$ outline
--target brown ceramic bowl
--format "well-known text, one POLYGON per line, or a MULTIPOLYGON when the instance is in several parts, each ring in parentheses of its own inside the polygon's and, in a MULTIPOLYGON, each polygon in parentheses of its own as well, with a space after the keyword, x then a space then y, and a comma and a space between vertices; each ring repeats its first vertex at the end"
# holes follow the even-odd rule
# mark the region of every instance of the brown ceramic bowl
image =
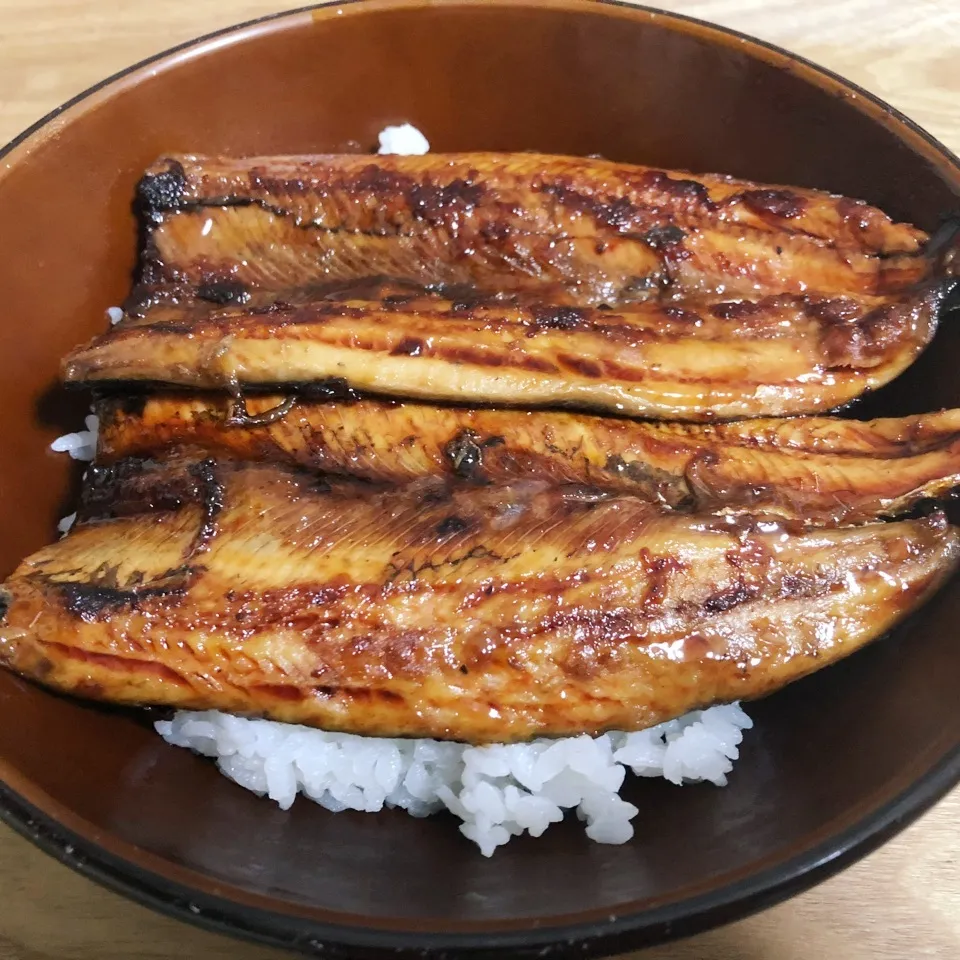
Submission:
MULTIPOLYGON (((84 406, 55 387, 59 356, 104 326, 104 307, 121 299, 129 287, 136 235, 130 199, 142 168, 165 150, 239 154, 329 151, 371 146, 385 123, 410 119, 427 133, 436 150, 543 150, 730 173, 759 180, 816 186, 866 199, 929 230, 960 205, 958 161, 915 126, 868 94, 786 53, 703 23, 629 6, 573 0, 391 0, 315 8, 261 21, 184 46, 107 81, 52 115, 4 150, 0 173, 0 390, 7 431, 0 472, 1 573, 51 538, 72 486, 71 464, 45 450, 52 437, 78 423, 84 406)), ((288 814, 228 782, 209 762, 162 743, 142 717, 60 698, 0 672, 0 812, 7 822, 83 873, 158 909, 211 928, 310 952, 362 956, 400 951, 477 956, 498 949, 529 956, 614 952, 729 920, 800 890, 875 846, 928 806, 960 777, 960 663, 956 642, 960 591, 952 584, 895 634, 847 661, 751 707, 756 723, 727 789, 638 781, 626 793, 640 808, 635 841, 623 846, 595 846, 575 824, 559 825, 538 841, 523 837, 485 860, 445 816, 419 822, 399 812, 332 815, 301 799, 288 814)), ((869 403, 870 412, 901 414, 960 404, 958 326, 948 324, 924 359, 869 403)))

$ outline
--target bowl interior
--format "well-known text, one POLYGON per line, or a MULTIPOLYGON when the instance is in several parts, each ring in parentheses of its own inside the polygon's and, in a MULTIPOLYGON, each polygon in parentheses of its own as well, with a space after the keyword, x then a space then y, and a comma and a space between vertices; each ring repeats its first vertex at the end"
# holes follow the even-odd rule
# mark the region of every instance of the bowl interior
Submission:
MULTIPOLYGON (((78 471, 45 448, 53 436, 80 425, 85 399, 56 387, 59 357, 105 325, 104 308, 122 299, 129 286, 137 239, 130 198, 141 170, 164 151, 236 154, 368 150, 384 124, 408 119, 426 132, 434 150, 499 149, 583 154, 825 188, 865 199, 928 229, 960 205, 960 168, 903 121, 806 66, 716 30, 626 7, 564 0, 426 3, 410 1, 321 8, 276 19, 182 50, 109 84, 12 149, 0 174, 0 394, 9 437, 0 457, 0 564, 4 573, 53 536, 55 519, 67 512, 78 471)), ((419 822, 400 813, 331 815, 301 799, 288 814, 229 783, 208 762, 162 744, 142 715, 99 708, 53 696, 0 672, 0 778, 17 794, 104 854, 145 870, 178 906, 173 884, 184 884, 199 904, 233 903, 277 913, 258 933, 286 941, 333 924, 368 932, 343 935, 371 943, 377 929, 393 941, 509 931, 532 942, 575 922, 620 931, 618 918, 643 912, 635 938, 663 935, 663 918, 700 924, 706 898, 723 908, 781 885, 852 840, 855 831, 956 753, 960 736, 960 660, 954 651, 960 592, 951 585, 894 635, 852 659, 749 708, 756 722, 728 788, 676 788, 662 782, 636 781, 624 794, 640 808, 635 841, 617 848, 589 843, 576 823, 553 827, 542 840, 518 839, 486 861, 445 816, 419 822)), ((960 404, 960 337, 948 328, 913 369, 862 407, 872 415, 915 412, 960 404)))

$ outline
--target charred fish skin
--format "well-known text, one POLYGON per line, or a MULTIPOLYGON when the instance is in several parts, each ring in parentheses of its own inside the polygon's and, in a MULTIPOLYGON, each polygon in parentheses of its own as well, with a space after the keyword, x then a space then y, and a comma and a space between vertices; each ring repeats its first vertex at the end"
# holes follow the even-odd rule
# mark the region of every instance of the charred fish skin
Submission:
POLYGON ((801 521, 810 527, 853 524, 906 513, 922 500, 942 497, 960 484, 960 410, 865 422, 830 417, 754 420, 705 425, 641 422, 558 412, 466 408, 368 400, 351 403, 324 403, 285 395, 250 396, 246 404, 253 415, 295 400, 287 415, 265 425, 226 427, 232 401, 215 396, 158 393, 133 406, 124 398, 100 401, 99 462, 111 463, 129 458, 169 456, 184 448, 205 454, 305 468, 323 476, 354 477, 367 482, 394 485, 432 479, 482 484, 512 483, 524 479, 589 486, 688 512, 748 512, 801 521))
POLYGON ((958 562, 960 539, 942 516, 849 529, 793 533, 773 522, 664 513, 636 498, 606 497, 535 484, 489 489, 427 485, 402 493, 358 497, 316 489, 316 478, 270 466, 217 463, 210 467, 222 493, 213 528, 200 491, 177 508, 83 522, 64 539, 28 558, 5 584, 7 609, 0 628, 0 655, 9 668, 58 690, 111 701, 226 710, 360 734, 441 738, 480 743, 643 728, 708 704, 763 695, 851 653, 885 631, 941 584, 958 562))
POLYGON ((152 227, 143 276, 150 282, 239 280, 254 286, 272 288, 376 274, 432 283, 468 283, 483 289, 537 290, 573 304, 594 305, 673 295, 800 293, 810 290, 877 294, 906 287, 928 277, 928 266, 918 257, 927 236, 909 225, 897 224, 867 204, 817 191, 588 159, 537 155, 480 153, 402 157, 343 156, 230 158, 174 157, 160 159, 146 174, 140 186, 141 205, 152 227))
POLYGON ((651 302, 610 310, 523 303, 468 305, 441 299, 393 301, 325 301, 263 308, 203 306, 186 311, 162 306, 128 319, 64 359, 62 374, 66 383, 156 382, 203 389, 243 386, 265 389, 340 377, 356 390, 411 399, 528 406, 568 406, 648 418, 696 421, 820 413, 846 403, 890 381, 912 363, 933 336, 947 287, 941 283, 892 298, 769 297, 756 303, 726 301, 670 306, 651 302))

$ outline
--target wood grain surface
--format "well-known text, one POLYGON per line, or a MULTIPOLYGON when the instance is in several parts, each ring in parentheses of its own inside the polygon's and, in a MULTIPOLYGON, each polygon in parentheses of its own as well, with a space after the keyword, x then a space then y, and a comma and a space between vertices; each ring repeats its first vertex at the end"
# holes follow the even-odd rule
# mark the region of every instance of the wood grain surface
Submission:
MULTIPOLYGON (((835 878, 790 901, 751 918, 695 938, 637 954, 643 960, 897 960, 960 957, 960 838, 954 830, 960 815, 960 789, 884 848, 835 878)), ((865 86, 902 110, 950 147, 960 153, 960 2, 953 0, 702 0, 695 2, 660 0, 659 6, 734 27, 791 49, 865 86)), ((5 142, 55 106, 109 74, 172 45, 229 24, 286 8, 283 0, 19 0, 0 0, 0 143, 5 142)), ((44 855, 0 825, 0 960, 165 960, 184 957, 211 960, 273 960, 287 955, 222 938, 156 915, 92 884, 44 855)))

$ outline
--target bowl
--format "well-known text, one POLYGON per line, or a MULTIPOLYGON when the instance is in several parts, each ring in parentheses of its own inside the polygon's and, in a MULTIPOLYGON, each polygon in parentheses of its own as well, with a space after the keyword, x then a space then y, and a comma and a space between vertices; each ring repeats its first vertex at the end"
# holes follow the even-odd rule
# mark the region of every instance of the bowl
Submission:
MULTIPOLYGON (((46 118, 4 149, 0 169, 0 393, 9 435, 0 458, 1 572, 50 539, 77 483, 69 463, 46 449, 52 437, 79 424, 84 403, 56 386, 59 357, 105 326, 104 309, 125 297, 136 255, 133 187, 145 166, 164 151, 247 154, 370 149, 385 124, 411 120, 438 150, 541 150, 728 173, 763 181, 815 186, 862 198, 929 230, 960 205, 960 164, 945 149, 903 117, 859 88, 780 50, 698 21, 627 5, 579 0, 373 0, 323 6, 268 18, 189 43, 107 80, 46 118)), ((954 647, 960 592, 953 583, 892 635, 845 662, 752 706, 755 725, 726 789, 634 780, 624 794, 640 808, 635 839, 622 847, 591 844, 574 823, 559 824, 538 840, 521 837, 485 860, 445 816, 418 821, 399 812, 331 814, 302 799, 287 813, 225 780, 210 762, 162 743, 142 713, 109 709, 59 697, 0 672, 0 817, 61 860, 144 904, 209 928, 314 954, 360 957, 393 954, 553 956, 609 953, 696 931, 743 915, 803 889, 873 848, 923 810, 960 778, 960 663, 954 647)), ((862 408, 865 415, 910 413, 960 404, 958 326, 947 324, 932 351, 862 408)))

